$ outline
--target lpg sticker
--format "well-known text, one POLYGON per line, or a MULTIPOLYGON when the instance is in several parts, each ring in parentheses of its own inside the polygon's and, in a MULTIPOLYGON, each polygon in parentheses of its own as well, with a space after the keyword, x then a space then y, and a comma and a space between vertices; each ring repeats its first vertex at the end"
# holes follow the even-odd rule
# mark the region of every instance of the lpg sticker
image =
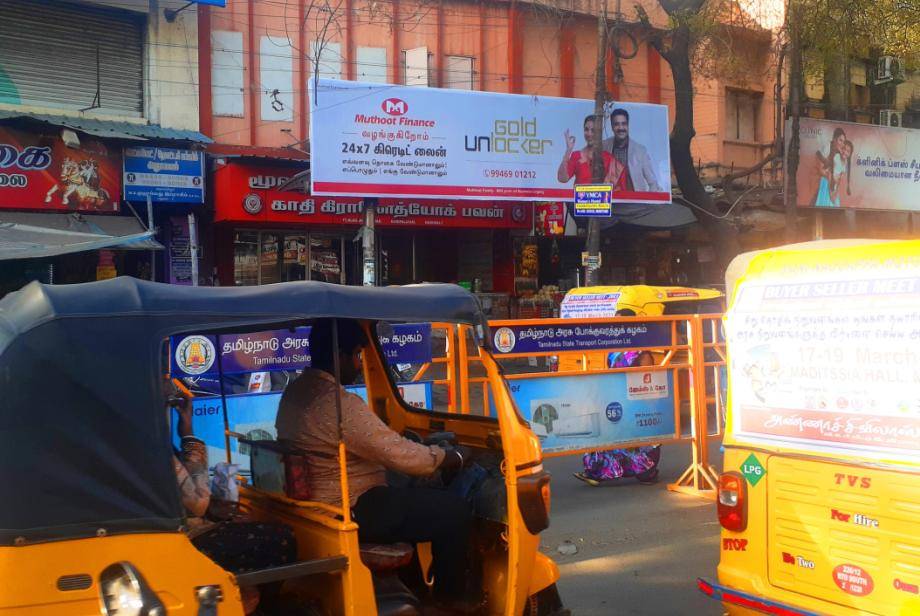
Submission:
POLYGON ((765 469, 753 453, 742 463, 741 469, 741 473, 753 488, 765 475, 766 471, 765 469))
POLYGON ((745 552, 748 544, 748 539, 723 538, 722 543, 722 549, 725 551, 745 552))
POLYGON ((895 578, 893 582, 894 589, 904 592, 910 593, 915 595, 920 594, 920 588, 915 584, 911 584, 903 581, 897 578, 895 578))
POLYGON ((874 587, 873 579, 869 573, 858 566, 850 564, 843 564, 838 566, 833 570, 832 575, 834 581, 840 589, 849 594, 856 596, 867 596, 873 591, 874 587))

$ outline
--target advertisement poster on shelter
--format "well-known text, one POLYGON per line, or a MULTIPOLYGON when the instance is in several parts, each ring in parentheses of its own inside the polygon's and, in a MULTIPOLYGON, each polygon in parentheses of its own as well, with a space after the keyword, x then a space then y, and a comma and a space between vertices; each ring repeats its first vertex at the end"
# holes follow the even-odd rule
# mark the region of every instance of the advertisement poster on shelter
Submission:
POLYGON ((117 212, 119 207, 121 184, 121 153, 97 140, 82 136, 78 148, 68 148, 58 135, 41 135, 0 127, 0 207, 19 209, 55 210, 93 212, 117 212))
POLYGON ((673 437, 675 427, 672 374, 668 371, 650 371, 646 372, 624 373, 608 373, 552 378, 514 379, 508 382, 512 395, 520 411, 540 440, 544 452, 574 451, 588 449, 608 449, 624 443, 673 437))
POLYGON ((593 183, 592 170, 587 155, 595 131, 603 131, 605 183, 614 186, 612 202, 663 203, 671 202, 668 107, 641 103, 619 103, 608 105, 600 126, 593 115, 594 103, 588 100, 411 87, 322 79, 310 81, 311 148, 322 148, 322 152, 311 152, 312 194, 410 198, 419 197, 528 201, 573 200, 575 184, 593 183))
POLYGON ((801 118, 800 123, 800 161, 797 175, 798 203, 801 207, 920 211, 920 130, 801 118))
POLYGON ((886 253, 863 251, 858 261, 816 263, 810 267, 802 256, 792 252, 776 269, 740 286, 735 303, 726 320, 731 363, 732 414, 734 433, 745 440, 787 443, 811 450, 851 453, 917 460, 920 450, 920 316, 920 255, 898 254, 893 243, 886 253))

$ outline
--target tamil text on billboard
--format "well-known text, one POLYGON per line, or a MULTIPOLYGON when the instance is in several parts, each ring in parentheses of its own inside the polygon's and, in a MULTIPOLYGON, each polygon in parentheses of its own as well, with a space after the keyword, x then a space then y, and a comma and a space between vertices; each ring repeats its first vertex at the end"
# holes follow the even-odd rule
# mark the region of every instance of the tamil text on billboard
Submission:
POLYGON ((312 194, 411 198, 416 197, 530 201, 573 200, 574 185, 594 183, 590 143, 596 130, 603 130, 603 182, 614 186, 613 202, 667 203, 671 201, 667 106, 631 103, 609 105, 599 128, 593 113, 593 101, 584 100, 410 87, 319 79, 310 81, 312 194))
POLYGON ((920 130, 801 118, 800 123, 799 167, 796 175, 799 206, 806 207, 920 211, 920 130))

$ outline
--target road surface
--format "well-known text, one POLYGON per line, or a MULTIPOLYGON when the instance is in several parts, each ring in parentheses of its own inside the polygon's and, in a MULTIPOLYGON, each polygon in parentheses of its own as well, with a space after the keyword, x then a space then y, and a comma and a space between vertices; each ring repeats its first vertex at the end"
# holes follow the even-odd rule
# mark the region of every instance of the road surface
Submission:
MULTIPOLYGON (((544 466, 553 474, 551 527, 541 535, 542 550, 559 564, 561 575, 559 587, 564 603, 577 616, 642 615, 683 615, 718 616, 722 614, 720 605, 696 590, 695 581, 698 576, 714 577, 719 555, 719 531, 714 502, 667 491, 664 485, 675 480, 687 466, 690 460, 689 445, 680 444, 663 447, 660 484, 652 486, 639 485, 635 480, 594 488, 574 479, 570 473, 580 469, 580 457, 551 458, 544 466), (556 548, 566 540, 575 544, 579 552, 573 555, 561 555, 556 548)), ((712 456, 718 458, 718 443, 713 440, 712 456)))

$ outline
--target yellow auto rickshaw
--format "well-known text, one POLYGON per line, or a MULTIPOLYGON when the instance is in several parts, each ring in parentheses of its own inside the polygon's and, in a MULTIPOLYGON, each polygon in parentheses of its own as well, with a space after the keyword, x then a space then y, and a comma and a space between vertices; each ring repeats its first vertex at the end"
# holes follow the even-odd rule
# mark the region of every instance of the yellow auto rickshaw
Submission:
MULTIPOLYGON (((252 519, 288 525, 297 539, 297 563, 232 575, 195 549, 185 533, 186 520, 177 486, 162 379, 169 366, 168 339, 175 336, 195 336, 185 355, 194 369, 227 361, 225 346, 212 343, 219 335, 308 326, 316 318, 349 319, 360 323, 372 341, 364 357, 364 380, 369 406, 397 432, 410 431, 420 436, 450 432, 457 441, 495 463, 504 515, 476 521, 473 544, 489 615, 565 614, 556 589, 558 567, 538 550, 540 532, 549 525, 549 474, 543 469, 540 442, 520 416, 491 353, 487 324, 475 296, 454 285, 377 288, 351 287, 315 282, 293 282, 253 288, 190 288, 119 278, 86 284, 50 286, 32 283, 0 300, 0 436, 4 444, 0 458, 0 614, 65 616, 83 614, 163 616, 167 615, 244 614, 240 587, 277 587, 307 614, 353 615, 418 613, 419 605, 380 596, 373 563, 368 565, 350 509, 297 499, 295 494, 254 480, 240 487, 238 509, 252 519), (388 323, 446 321, 474 341, 486 373, 495 410, 495 417, 449 414, 414 408, 401 399, 374 332, 388 323)), ((340 490, 347 504, 346 446, 339 440, 340 490)), ((250 452, 273 449, 264 439, 249 439, 250 452)), ((419 543, 414 549, 423 565, 431 559, 428 546, 419 543)), ((227 422, 226 443, 244 440, 227 422)), ((280 449, 277 472, 285 474, 288 452, 280 449)))
MULTIPOLYGON (((628 316, 654 316, 684 314, 713 314, 722 312, 722 293, 716 289, 638 285, 581 287, 570 290, 564 297, 560 312, 561 318, 614 318, 619 313, 628 316)), ((582 354, 565 354, 559 357, 559 371, 604 370, 608 368, 608 352, 596 351, 582 354)))
POLYGON ((723 473, 719 479, 718 518, 722 528, 718 580, 698 579, 699 590, 722 603, 729 614, 920 615, 920 356, 920 241, 839 240, 798 244, 742 255, 733 260, 726 275, 731 302, 725 321, 728 350, 728 414, 724 442, 723 473))

